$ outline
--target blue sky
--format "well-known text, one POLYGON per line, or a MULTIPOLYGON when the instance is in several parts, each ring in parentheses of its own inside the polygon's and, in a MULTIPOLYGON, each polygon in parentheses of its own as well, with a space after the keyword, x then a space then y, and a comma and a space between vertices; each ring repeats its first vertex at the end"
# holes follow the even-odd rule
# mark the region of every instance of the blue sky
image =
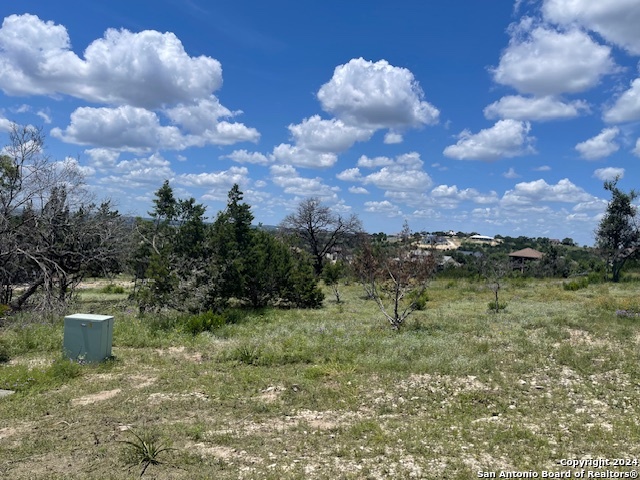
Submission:
POLYGON ((97 198, 112 198, 123 213, 146 215, 155 192, 167 178, 180 197, 192 196, 207 205, 210 218, 223 207, 229 187, 238 182, 258 222, 275 225, 306 196, 318 196, 339 214, 357 213, 368 232, 398 232, 406 218, 414 231, 458 230, 493 235, 571 237, 582 244, 593 244, 593 233, 609 199, 602 182, 618 175, 623 190, 640 187, 640 0, 632 0, 448 1, 301 2, 292 0, 215 2, 200 0, 109 1, 99 2, 25 0, 0 4, 0 129, 6 133, 11 122, 41 126, 47 137, 47 153, 55 160, 79 168, 97 198))

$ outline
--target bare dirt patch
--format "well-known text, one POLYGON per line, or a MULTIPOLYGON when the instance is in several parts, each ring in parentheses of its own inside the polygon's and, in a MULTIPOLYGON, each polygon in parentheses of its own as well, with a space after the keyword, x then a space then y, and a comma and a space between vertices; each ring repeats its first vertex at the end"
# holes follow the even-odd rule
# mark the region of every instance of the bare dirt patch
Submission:
POLYGON ((598 347, 607 347, 611 346, 611 342, 603 338, 599 338, 595 337, 590 333, 586 331, 582 330, 574 329, 566 329, 570 336, 569 341, 570 344, 575 346, 584 345, 598 347))
POLYGON ((118 388, 112 390, 104 391, 93 394, 88 395, 71 400, 71 406, 83 406, 107 400, 116 396, 122 391, 118 388))
POLYGON ((154 393, 150 394, 148 398, 151 403, 157 403, 168 400, 170 401, 190 399, 196 399, 204 401, 209 401, 209 396, 203 393, 199 392, 191 392, 189 393, 154 393))
POLYGON ((170 347, 167 349, 156 349, 156 352, 161 356, 167 355, 176 358, 183 359, 197 363, 202 363, 202 353, 198 352, 190 352, 183 346, 179 347, 170 347))

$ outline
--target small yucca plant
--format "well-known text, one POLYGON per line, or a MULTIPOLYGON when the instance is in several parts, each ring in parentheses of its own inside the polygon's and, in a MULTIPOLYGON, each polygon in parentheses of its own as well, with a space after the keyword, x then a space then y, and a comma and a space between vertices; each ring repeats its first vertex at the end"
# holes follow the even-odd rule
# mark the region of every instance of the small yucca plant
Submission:
POLYGON ((131 467, 138 465, 142 467, 140 477, 141 479, 147 469, 151 465, 158 465, 163 463, 159 461, 158 456, 162 453, 173 449, 161 442, 157 435, 150 432, 137 433, 131 429, 127 431, 136 438, 132 440, 119 441, 129 446, 129 456, 128 460, 131 467))

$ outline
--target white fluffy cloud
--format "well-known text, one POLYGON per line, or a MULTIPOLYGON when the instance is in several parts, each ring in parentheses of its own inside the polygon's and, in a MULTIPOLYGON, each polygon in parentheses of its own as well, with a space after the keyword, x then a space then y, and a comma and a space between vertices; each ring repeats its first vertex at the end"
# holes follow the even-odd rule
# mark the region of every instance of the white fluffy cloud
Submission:
POLYGON ((593 177, 597 178, 603 181, 612 180, 617 177, 624 178, 625 168, 606 167, 608 168, 604 168, 598 169, 594 171, 593 177))
POLYGON ((423 99, 425 95, 409 69, 393 66, 384 60, 373 62, 358 58, 336 67, 332 79, 321 87, 317 95, 323 109, 350 124, 366 128, 380 128, 411 127, 427 124, 434 124, 438 122, 439 110, 423 99))
POLYGON ((273 157, 280 163, 309 168, 327 168, 333 166, 337 161, 337 157, 335 153, 320 152, 311 150, 294 145, 286 144, 281 144, 273 148, 273 157))
POLYGON ((234 151, 230 154, 220 158, 227 158, 238 163, 246 163, 262 165, 266 165, 272 162, 268 157, 261 153, 257 152, 249 152, 243 149, 234 151))
POLYGON ((390 217, 397 217, 402 216, 402 212, 397 206, 386 200, 382 201, 370 201, 364 203, 365 209, 366 212, 373 213, 390 217))
POLYGON ((589 113, 589 106, 585 101, 579 100, 566 103, 559 99, 551 96, 537 97, 530 98, 516 95, 514 96, 505 96, 498 101, 491 104, 484 109, 484 114, 486 118, 491 119, 499 118, 526 121, 545 121, 574 118, 583 113, 589 113))
POLYGON ((542 179, 530 182, 517 183, 513 190, 508 190, 500 201, 501 206, 506 207, 537 206, 544 202, 554 202, 573 203, 593 201, 595 197, 578 187, 566 178, 561 180, 555 185, 548 184, 542 179))
POLYGON ((631 87, 618 97, 614 105, 604 113, 603 117, 606 122, 613 123, 619 123, 640 120, 640 78, 636 78, 631 84, 631 87))
POLYGON ((244 185, 248 183, 248 176, 249 170, 245 167, 239 167, 233 166, 227 170, 216 172, 193 174, 184 174, 178 175, 175 179, 176 183, 186 186, 211 187, 222 189, 226 192, 235 184, 244 185))
POLYGON ((384 143, 387 144, 395 144, 402 143, 403 141, 403 136, 400 134, 396 132, 387 132, 385 135, 384 139, 384 143))
POLYGON ((473 134, 466 129, 458 135, 459 140, 456 144, 446 147, 443 152, 445 156, 461 160, 496 160, 502 158, 518 156, 536 152, 532 146, 534 139, 528 136, 531 127, 530 123, 508 119, 498 121, 493 127, 482 130, 478 134, 473 134))
POLYGON ((588 34, 576 28, 561 32, 541 26, 535 26, 531 18, 525 18, 517 25, 511 28, 512 37, 508 47, 504 50, 498 66, 492 70, 494 80, 498 83, 512 87, 520 92, 543 96, 582 92, 597 85, 603 75, 613 73, 617 68, 611 57, 611 48, 594 42, 588 34))
POLYGON ((112 169, 112 175, 100 178, 98 182, 103 185, 112 186, 116 186, 119 188, 129 188, 133 189, 146 188, 160 184, 167 179, 171 180, 175 175, 170 166, 170 162, 165 159, 159 154, 154 154, 145 158, 137 158, 130 160, 124 160, 117 163, 112 169))
POLYGON ((357 163, 358 167, 367 168, 376 168, 395 164, 392 158, 382 156, 370 158, 363 154, 359 159, 357 163))
POLYGON ((353 194, 369 194, 368 190, 364 189, 366 188, 353 186, 351 187, 349 187, 348 191, 353 194))
POLYGON ((634 148, 632 152, 637 156, 640 157, 640 138, 638 138, 636 142, 635 148, 634 148))
POLYGON ((359 168, 351 168, 343 171, 337 174, 336 178, 343 181, 358 181, 362 179, 362 176, 360 172, 359 168))
POLYGON ((144 151, 154 148, 170 148, 181 149, 187 146, 179 129, 174 126, 161 126, 158 116, 153 112, 142 108, 130 106, 123 106, 115 108, 101 108, 81 107, 72 112, 70 125, 64 130, 57 128, 52 129, 51 134, 55 137, 67 142, 83 145, 93 145, 97 147, 117 149, 128 151, 144 151))
POLYGON ((6 17, 0 30, 0 88, 9 95, 52 94, 64 94, 94 102, 119 105, 124 104, 153 109, 159 108, 168 103, 188 102, 195 98, 204 98, 222 85, 222 75, 220 63, 213 58, 202 56, 193 58, 186 53, 180 41, 174 34, 149 31, 134 33, 124 30, 108 29, 103 38, 94 41, 86 48, 83 60, 72 51, 69 35, 64 26, 40 20, 37 16, 26 14, 6 17))
POLYGON ((66 95, 90 102, 108 105, 104 108, 82 107, 73 112, 70 125, 65 129, 54 129, 51 133, 66 142, 131 151, 137 151, 161 148, 176 149, 210 144, 227 145, 243 141, 258 141, 258 130, 219 119, 238 115, 224 107, 212 93, 222 85, 222 71, 219 61, 207 56, 191 57, 186 53, 181 42, 174 34, 148 30, 136 33, 125 30, 108 29, 102 37, 89 44, 82 59, 72 51, 70 38, 64 26, 40 20, 37 16, 26 14, 6 16, 0 29, 0 88, 6 95, 66 95), (162 112, 173 124, 164 126, 156 112, 162 112))
POLYGON ((118 158, 119 158, 120 152, 107 149, 103 148, 95 148, 91 149, 85 150, 85 153, 89 156, 91 160, 91 164, 95 167, 102 170, 111 168, 115 166, 118 158))
POLYGON ((508 171, 503 173, 502 176, 508 179, 513 179, 521 177, 522 176, 518 174, 513 167, 510 167, 508 171))
POLYGON ((51 130, 51 135, 69 143, 84 145, 91 145, 101 148, 118 149, 124 151, 146 151, 158 149, 180 150, 194 146, 201 147, 208 144, 221 145, 229 145, 241 141, 257 141, 259 137, 258 131, 238 123, 218 122, 196 135, 183 133, 181 129, 174 125, 162 125, 159 117, 155 112, 142 108, 126 105, 114 108, 104 107, 99 108, 81 107, 72 112, 70 123, 64 130, 56 127, 51 130))
POLYGON ((581 157, 588 160, 594 160, 606 157, 617 151, 619 149, 619 145, 614 141, 619 133, 619 129, 616 127, 603 129, 600 134, 576 145, 575 149, 579 152, 581 157))
POLYGON ((302 197, 317 196, 325 200, 336 200, 338 188, 326 185, 320 177, 312 178, 301 177, 293 166, 289 165, 273 165, 270 169, 271 179, 274 184, 282 188, 285 193, 302 197))
POLYGON ((319 115, 315 115, 307 119, 303 120, 300 124, 292 125, 288 127, 297 146, 303 149, 320 152, 339 153, 349 149, 355 142, 369 140, 375 130, 349 125, 338 119, 323 120, 319 115))
POLYGON ((608 0, 604 1, 582 0, 545 0, 542 9, 544 16, 549 20, 560 24, 571 25, 577 23, 599 34, 605 39, 626 49, 633 54, 640 55, 640 11, 640 4, 635 0, 608 0))
POLYGON ((473 188, 460 189, 455 185, 451 186, 445 185, 439 185, 432 190, 430 195, 437 205, 443 207, 453 208, 463 201, 470 201, 479 204, 490 204, 495 203, 499 200, 497 194, 494 190, 487 194, 482 194, 477 190, 473 188))
POLYGON ((338 179, 351 182, 358 181, 365 185, 373 185, 387 192, 399 192, 414 195, 430 188, 433 182, 430 176, 422 169, 423 163, 418 153, 412 152, 398 156, 395 160, 384 157, 379 157, 372 159, 362 155, 357 165, 367 168, 377 168, 383 166, 378 170, 367 175, 362 175, 358 167, 345 170, 337 175, 338 179))

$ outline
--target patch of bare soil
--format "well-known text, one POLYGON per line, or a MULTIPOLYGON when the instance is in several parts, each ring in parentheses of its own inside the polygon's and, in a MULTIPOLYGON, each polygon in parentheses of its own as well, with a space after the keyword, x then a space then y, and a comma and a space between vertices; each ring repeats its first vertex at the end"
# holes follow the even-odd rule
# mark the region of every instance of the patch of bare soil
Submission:
POLYGON ((259 464, 264 462, 262 458, 250 455, 247 451, 224 446, 213 445, 209 445, 203 442, 186 444, 187 450, 195 450, 201 457, 212 456, 227 461, 239 461, 244 464, 259 464))
POLYGON ((583 330, 573 329, 567 329, 570 337, 569 339, 569 343, 574 346, 578 345, 584 345, 598 347, 610 347, 612 346, 611 342, 603 338, 594 338, 594 336, 588 332, 583 330))
POLYGON ((478 390, 491 390, 491 388, 480 381, 474 376, 456 377, 445 375, 440 375, 422 374, 420 375, 412 375, 405 381, 401 382, 398 386, 400 390, 427 390, 433 393, 442 392, 452 393, 457 393, 478 390))
POLYGON ((125 288, 133 288, 135 282, 129 281, 118 280, 113 282, 106 279, 101 279, 97 280, 89 281, 84 281, 80 283, 77 287, 77 289, 95 289, 104 287, 112 284, 117 286, 121 286, 125 288))
POLYGON ((185 347, 181 346, 182 347, 170 347, 167 349, 156 349, 156 352, 161 356, 167 355, 176 358, 184 359, 196 363, 202 363, 203 360, 201 352, 191 352, 187 351, 185 347))
POLYGON ((272 403, 276 401, 287 389, 283 386, 278 385, 274 386, 269 386, 265 389, 261 391, 261 394, 257 398, 262 401, 266 403, 272 403))
POLYGON ((140 389, 153 385, 157 381, 157 377, 142 375, 132 375, 127 378, 133 383, 133 388, 140 389))
POLYGON ((162 393, 159 392, 150 394, 148 398, 150 402, 156 404, 167 400, 172 401, 177 400, 192 399, 196 399, 204 401, 209 401, 209 396, 203 393, 199 392, 181 393, 183 394, 175 393, 162 393))
POLYGON ((88 395, 71 400, 71 406, 83 406, 107 400, 116 396, 122 391, 118 388, 112 390, 104 391, 93 394, 88 395))
POLYGON ((12 359, 7 363, 10 365, 21 365, 26 366, 30 368, 39 367, 49 366, 52 364, 52 360, 50 358, 42 357, 38 357, 34 358, 16 358, 12 359))

